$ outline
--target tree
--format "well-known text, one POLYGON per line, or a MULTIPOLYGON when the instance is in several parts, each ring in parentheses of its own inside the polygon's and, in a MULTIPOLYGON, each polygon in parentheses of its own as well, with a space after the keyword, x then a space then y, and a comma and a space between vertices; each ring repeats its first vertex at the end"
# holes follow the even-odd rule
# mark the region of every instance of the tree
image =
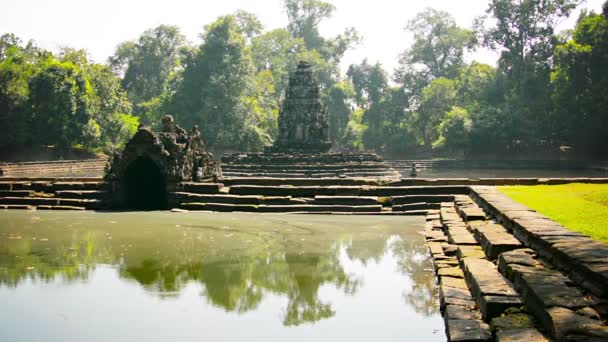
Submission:
MULTIPOLYGON (((173 73, 179 68, 181 54, 185 44, 185 39, 176 26, 161 25, 155 28, 147 30, 135 41, 124 42, 118 46, 114 55, 108 60, 115 72, 123 75, 122 84, 127 93, 130 100, 135 106, 135 112, 139 115, 145 112, 145 102, 153 101, 163 93, 173 73)), ((153 119, 147 118, 148 124, 153 119)))
POLYGON ((355 93, 355 98, 359 106, 365 108, 378 103, 384 94, 388 89, 388 75, 379 62, 374 65, 369 65, 366 58, 360 65, 352 65, 348 67, 347 75, 353 85, 355 93))
POLYGON ((340 82, 332 86, 327 92, 323 99, 327 109, 329 117, 330 138, 334 145, 341 145, 352 111, 351 100, 354 94, 352 89, 348 83, 340 82))
POLYGON ((450 79, 457 77, 464 64, 464 54, 465 50, 474 48, 476 41, 472 31, 458 27, 451 15, 446 12, 428 8, 422 12, 418 13, 415 18, 407 23, 406 30, 413 34, 414 42, 412 46, 401 55, 398 67, 395 72, 395 80, 402 85, 407 92, 413 97, 418 97, 423 89, 434 79, 443 77, 450 79))
POLYGON ((472 125, 473 123, 469 114, 465 109, 458 107, 452 107, 451 111, 446 112, 444 117, 439 125, 438 129, 439 137, 433 144, 433 149, 445 149, 453 153, 462 153, 465 155, 470 150, 472 125))
POLYGON ((335 10, 335 5, 318 0, 285 0, 284 5, 288 18, 288 25, 287 29, 294 38, 302 38, 307 49, 314 50, 321 50, 326 41, 321 36, 318 30, 318 26, 322 20, 330 18, 335 10))
POLYGON ((455 103, 456 99, 456 85, 455 81, 445 78, 439 78, 432 81, 430 85, 422 91, 421 103, 415 116, 414 124, 418 132, 420 132, 424 146, 429 147, 438 137, 438 126, 442 119, 455 103))
POLYGON ((74 64, 67 62, 51 61, 29 80, 29 103, 32 113, 31 127, 36 134, 35 139, 40 145, 54 145, 61 149, 70 148, 74 143, 83 144, 97 141, 100 135, 99 128, 92 118, 89 100, 91 89, 84 75, 74 64))
POLYGON ((475 26, 484 45, 489 48, 502 50, 498 65, 498 81, 501 85, 501 108, 494 113, 505 115, 497 120, 507 124, 507 139, 505 148, 512 149, 517 146, 519 148, 543 143, 550 139, 550 124, 547 113, 549 95, 548 90, 552 56, 557 40, 554 34, 554 28, 561 19, 568 16, 581 0, 525 0, 521 1, 505 0, 492 0, 487 11, 488 16, 477 19, 475 26))
POLYGON ((220 18, 205 28, 203 44, 186 60, 181 82, 166 108, 176 115, 178 121, 187 126, 198 125, 206 142, 210 145, 219 148, 261 149, 264 139, 256 125, 257 118, 252 112, 246 99, 252 86, 254 71, 250 51, 246 44, 246 38, 234 15, 228 15, 220 18))
POLYGON ((557 46, 555 54, 555 65, 552 75, 552 106, 551 121, 554 125, 552 128, 556 135, 555 139, 571 146, 574 145, 580 152, 588 152, 596 156, 605 156, 606 135, 608 134, 608 100, 605 95, 608 83, 608 0, 604 5, 604 13, 600 14, 591 13, 581 15, 572 36, 572 40, 557 46))

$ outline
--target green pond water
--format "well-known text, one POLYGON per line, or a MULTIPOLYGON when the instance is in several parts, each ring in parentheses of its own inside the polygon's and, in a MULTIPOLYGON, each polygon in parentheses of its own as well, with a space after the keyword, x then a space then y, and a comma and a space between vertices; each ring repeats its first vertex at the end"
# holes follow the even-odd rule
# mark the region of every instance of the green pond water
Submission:
POLYGON ((422 217, 343 216, 213 213, 128 212, 123 213, 14 211, 0 211, 0 341, 338 341, 445 341, 444 326, 440 315, 432 267, 420 229, 425 225, 422 217))

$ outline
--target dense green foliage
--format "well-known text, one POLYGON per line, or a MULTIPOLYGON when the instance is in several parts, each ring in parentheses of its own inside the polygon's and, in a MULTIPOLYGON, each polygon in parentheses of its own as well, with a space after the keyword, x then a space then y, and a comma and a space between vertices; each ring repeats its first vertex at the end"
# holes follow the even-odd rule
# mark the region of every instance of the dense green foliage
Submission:
POLYGON ((570 229, 580 232, 600 241, 608 242, 608 233, 605 228, 606 218, 608 214, 608 185, 602 184, 578 184, 574 183, 565 185, 517 186, 500 187, 500 190, 515 200, 524 204, 558 222, 570 229))
POLYGON ((340 63, 346 51, 361 40, 354 27, 332 38, 322 37, 318 26, 337 10, 333 5, 319 0, 284 0, 284 10, 288 19, 287 27, 266 30, 255 15, 242 11, 223 16, 205 26, 198 45, 189 45, 177 27, 162 25, 145 31, 137 40, 120 43, 106 65, 91 63, 84 51, 65 49, 56 54, 38 48, 32 43, 23 44, 15 35, 5 34, 0 43, 0 149, 15 149, 21 146, 55 146, 61 149, 77 146, 108 151, 121 146, 140 122, 158 128, 162 116, 169 112, 186 128, 198 125, 207 144, 217 150, 261 150, 277 137, 277 119, 289 75, 299 60, 311 61, 321 85, 322 98, 330 117, 330 136, 337 150, 366 149, 393 155, 418 154, 460 157, 538 153, 555 157, 568 150, 587 157, 605 157, 608 132, 608 99, 604 95, 608 85, 608 1, 600 14, 583 12, 574 29, 564 34, 555 33, 556 24, 571 14, 580 0, 490 0, 485 16, 476 19, 471 30, 457 26, 450 13, 427 8, 404 25, 415 41, 400 56, 398 67, 391 75, 381 64, 364 61, 349 67, 345 75, 340 74, 340 63), (479 47, 493 49, 501 54, 496 67, 468 61, 465 57, 479 47))
POLYGON ((120 80, 107 66, 90 63, 84 51, 64 49, 56 56, 38 48, 31 42, 25 45, 14 35, 6 34, 0 38, 0 148, 20 148, 34 146, 54 146, 61 151, 76 146, 81 146, 93 150, 101 148, 111 150, 121 146, 127 137, 131 137, 138 125, 138 118, 131 115, 131 104, 120 84, 120 80))

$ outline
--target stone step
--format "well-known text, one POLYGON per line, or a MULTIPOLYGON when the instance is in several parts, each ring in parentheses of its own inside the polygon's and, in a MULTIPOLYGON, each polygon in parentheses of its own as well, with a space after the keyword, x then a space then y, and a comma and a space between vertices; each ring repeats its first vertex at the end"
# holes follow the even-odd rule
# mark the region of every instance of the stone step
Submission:
POLYGON ((364 179, 342 178, 331 177, 329 178, 268 178, 261 177, 253 178, 231 177, 225 177, 220 180, 225 186, 246 185, 278 186, 281 185, 304 186, 337 186, 342 185, 342 186, 365 185, 379 185, 377 181, 364 179))
POLYGON ((356 196, 361 194, 361 187, 357 186, 276 186, 265 186, 243 185, 230 186, 229 194, 248 195, 279 196, 306 197, 325 196, 356 196))
POLYGON ((438 218, 431 218, 427 217, 427 222, 425 226, 425 234, 436 272, 438 276, 440 306, 442 310, 448 341, 490 341, 492 337, 492 332, 489 325, 482 321, 482 315, 464 279, 464 275, 461 269, 457 258, 446 254, 443 247, 443 241, 447 240, 442 230, 442 224, 438 218))
POLYGON ((30 190, 46 192, 52 192, 64 190, 102 190, 106 185, 105 183, 96 181, 92 182, 79 182, 49 181, 20 181, 18 182, 10 182, 4 183, 0 188, 9 188, 5 190, 30 190))
POLYGON ((33 195, 35 191, 31 190, 0 190, 0 197, 29 197, 33 195))
POLYGON ((318 205, 351 205, 355 206, 362 205, 376 205, 381 204, 378 197, 368 196, 330 196, 316 195, 312 204, 318 205))
POLYGON ((47 205, 54 206, 58 205, 65 206, 78 206, 84 207, 88 209, 97 209, 101 207, 102 201, 94 199, 78 199, 58 198, 52 197, 48 198, 42 197, 2 197, 0 200, 0 204, 33 205, 31 206, 47 205))
POLYGON ((313 197, 318 195, 333 196, 373 196, 380 197, 410 195, 431 194, 443 194, 464 193, 468 191, 468 188, 463 186, 450 186, 422 187, 418 186, 410 187, 370 186, 270 186, 248 185, 235 185, 230 187, 230 194, 249 195, 282 196, 305 197, 313 197))
POLYGON ((208 194, 216 194, 220 193, 220 190, 225 186, 221 183, 205 183, 189 182, 185 182, 178 185, 178 191, 183 192, 197 193, 208 194))
POLYGON ((213 203, 197 203, 181 203, 179 208, 190 210, 221 211, 232 212, 236 211, 247 212, 264 212, 269 213, 292 212, 344 212, 351 213, 355 212, 374 213, 379 213, 383 210, 381 205, 365 205, 357 206, 335 205, 261 205, 239 204, 213 203))
POLYGON ((54 193, 56 197, 64 198, 79 199, 100 199, 104 198, 108 196, 109 192, 104 190, 61 190, 54 193))
POLYGON ((507 232, 507 231, 502 225, 485 221, 473 221, 473 223, 470 222, 467 226, 468 228, 473 234, 483 249, 485 253, 490 260, 495 260, 501 253, 524 247, 513 235, 507 232), (475 222, 484 222, 480 224, 475 224, 475 222))
POLYGON ((523 305, 523 301, 517 292, 513 288, 512 284, 499 273, 495 265, 488 260, 476 258, 462 258, 461 262, 467 284, 482 312, 484 320, 488 321, 503 314, 508 309, 512 307, 519 307, 523 305))
POLYGON ((298 198, 293 198, 289 196, 275 196, 245 195, 215 194, 204 194, 181 192, 176 192, 175 195, 177 196, 178 202, 188 202, 211 203, 240 204, 251 204, 255 205, 264 204, 286 205, 295 204, 306 204, 309 202, 304 199, 298 198))
POLYGON ((20 205, 4 204, 0 204, 0 209, 13 209, 26 210, 30 210, 34 208, 34 206, 30 205, 20 205))
POLYGON ((454 201, 454 195, 406 195, 404 196, 395 196, 391 197, 391 201, 392 205, 408 204, 424 202, 429 203, 433 203, 450 202, 454 201))
POLYGON ((222 165, 222 170, 230 172, 266 172, 283 173, 296 172, 313 173, 336 172, 371 172, 393 170, 383 165, 374 164, 370 165, 337 165, 333 166, 313 165, 284 166, 270 165, 241 165, 230 164, 226 165, 222 165))
POLYGON ((38 210, 65 210, 80 211, 88 209, 85 207, 74 206, 60 205, 59 205, 40 205, 35 208, 38 210))
POLYGON ((442 195, 465 194, 469 193, 469 188, 466 186, 449 186, 409 186, 404 187, 392 186, 371 186, 362 188, 361 195, 372 196, 394 196, 417 195, 442 195))
POLYGON ((580 286, 600 297, 608 297, 608 244, 602 243, 576 232, 571 231, 546 217, 512 200, 494 188, 484 187, 472 187, 472 197, 503 225, 513 232, 514 236, 525 245, 538 252, 541 257, 551 262, 554 267, 564 271, 580 286))
POLYGON ((558 341, 603 341, 608 340, 608 327, 602 320, 606 318, 605 306, 607 302, 589 295, 579 288, 567 277, 557 271, 549 269, 536 259, 533 251, 529 249, 518 249, 500 254, 498 262, 501 273, 507 276, 522 295, 528 309, 535 317, 550 337, 558 341))
POLYGON ((392 205, 392 211, 403 211, 422 210, 435 209, 439 209, 440 205, 439 203, 432 203, 421 202, 417 203, 413 203, 397 205, 392 205))

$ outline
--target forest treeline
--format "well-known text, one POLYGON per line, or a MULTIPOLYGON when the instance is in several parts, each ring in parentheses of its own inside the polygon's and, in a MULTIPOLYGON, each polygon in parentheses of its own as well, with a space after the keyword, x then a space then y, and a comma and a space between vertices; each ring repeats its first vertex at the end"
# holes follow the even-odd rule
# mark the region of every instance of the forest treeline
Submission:
POLYGON ((360 43, 361 37, 354 27, 334 37, 323 37, 319 32, 319 23, 330 18, 335 10, 334 5, 317 0, 284 0, 284 11, 288 18, 288 27, 266 30, 255 15, 241 10, 224 16, 205 26, 198 45, 188 43, 178 27, 163 25, 147 30, 136 40, 121 43, 105 65, 92 62, 85 50, 63 48, 55 54, 8 33, 0 37, 0 149, 13 151, 28 147, 54 146, 59 151, 77 148, 108 153, 123 146, 141 123, 158 128, 162 115, 173 114, 179 124, 188 128, 197 123, 206 143, 215 150, 260 151, 277 136, 277 119, 289 75, 300 59, 312 63, 322 88, 322 100, 330 116, 330 136, 338 150, 372 150, 389 155, 428 154, 457 157, 571 151, 584 157, 606 157, 608 136, 608 1, 604 4, 602 13, 582 12, 574 29, 556 33, 557 24, 572 14, 581 0, 490 0, 485 16, 477 18, 470 29, 459 27, 450 13, 428 8, 404 24, 415 40, 400 56, 398 67, 390 73, 380 64, 367 61, 350 66, 344 76, 340 71, 340 63, 346 51, 360 43), (496 67, 476 62, 466 63, 465 56, 482 46, 500 53, 496 67))

